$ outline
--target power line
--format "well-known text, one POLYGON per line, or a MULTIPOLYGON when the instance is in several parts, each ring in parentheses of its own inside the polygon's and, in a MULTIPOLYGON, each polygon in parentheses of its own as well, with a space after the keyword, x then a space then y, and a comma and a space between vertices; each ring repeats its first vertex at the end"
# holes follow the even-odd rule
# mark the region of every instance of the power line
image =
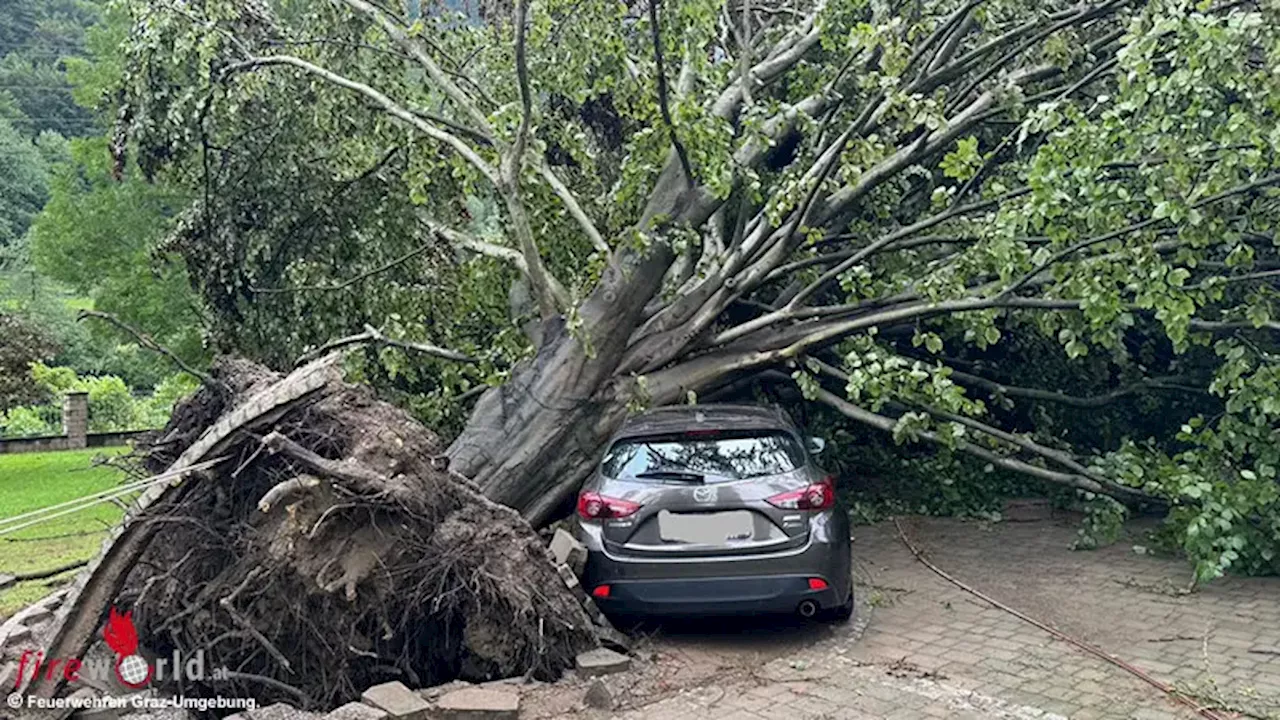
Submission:
POLYGON ((61 123, 70 123, 89 124, 99 122, 94 118, 69 117, 59 116, 44 117, 8 116, 0 116, 0 118, 9 122, 33 122, 52 123, 56 122, 61 123))

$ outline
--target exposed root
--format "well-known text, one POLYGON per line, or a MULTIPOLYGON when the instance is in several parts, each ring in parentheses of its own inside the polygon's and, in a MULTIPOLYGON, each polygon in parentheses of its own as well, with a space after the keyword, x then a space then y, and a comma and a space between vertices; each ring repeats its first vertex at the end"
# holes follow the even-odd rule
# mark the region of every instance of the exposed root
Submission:
MULTIPOLYGON (((132 606, 142 645, 157 654, 206 652, 206 667, 229 671, 203 690, 327 708, 354 698, 369 685, 394 679, 425 686, 459 677, 478 680, 523 675, 550 678, 572 665, 575 654, 596 644, 589 619, 560 580, 534 530, 516 513, 481 496, 471 483, 442 467, 440 440, 400 410, 374 399, 366 388, 341 386, 320 394, 312 404, 291 407, 265 431, 240 432, 218 450, 230 460, 175 489, 176 498, 137 520, 161 524, 116 598, 120 607, 132 606)), ((278 376, 241 359, 217 362, 213 375, 233 393, 228 401, 204 390, 182 406, 150 451, 149 468, 163 470, 229 409, 279 380, 278 376)))

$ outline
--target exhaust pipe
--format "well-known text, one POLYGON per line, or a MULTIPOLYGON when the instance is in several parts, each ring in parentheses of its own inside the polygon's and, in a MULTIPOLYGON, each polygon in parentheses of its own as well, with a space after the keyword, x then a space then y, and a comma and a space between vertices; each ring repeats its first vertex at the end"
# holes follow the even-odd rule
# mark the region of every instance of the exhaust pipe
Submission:
POLYGON ((797 609, 798 614, 805 619, 811 619, 818 613, 818 606, 816 602, 809 599, 807 599, 800 602, 797 609))

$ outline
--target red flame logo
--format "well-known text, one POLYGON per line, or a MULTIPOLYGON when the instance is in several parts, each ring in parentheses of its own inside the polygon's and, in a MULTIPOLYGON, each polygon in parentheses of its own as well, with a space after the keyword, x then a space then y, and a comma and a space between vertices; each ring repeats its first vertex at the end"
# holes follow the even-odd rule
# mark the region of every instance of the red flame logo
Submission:
POLYGON ((128 611, 121 615, 116 608, 111 607, 108 620, 102 631, 103 638, 107 645, 121 657, 126 657, 134 654, 138 646, 138 640, 136 630, 131 619, 132 611, 128 611))
POLYGON ((131 610, 122 614, 113 606, 102 632, 104 641, 117 655, 115 670, 116 677, 123 685, 137 690, 146 686, 152 678, 153 669, 145 659, 136 654, 138 647, 138 639, 136 630, 131 618, 131 610))

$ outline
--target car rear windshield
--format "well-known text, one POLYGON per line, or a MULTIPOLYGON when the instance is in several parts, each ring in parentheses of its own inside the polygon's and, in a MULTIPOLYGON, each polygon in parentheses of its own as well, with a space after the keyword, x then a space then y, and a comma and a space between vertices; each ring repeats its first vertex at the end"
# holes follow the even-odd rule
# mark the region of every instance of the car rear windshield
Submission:
MULTIPOLYGON (((710 432, 703 431, 698 433, 621 439, 610 448, 602 462, 601 471, 607 477, 632 479, 638 476, 666 473, 703 476, 706 482, 726 481, 774 475, 793 471, 804 464, 804 455, 792 435, 782 431, 710 432)), ((661 482, 660 478, 645 478, 661 482)))

